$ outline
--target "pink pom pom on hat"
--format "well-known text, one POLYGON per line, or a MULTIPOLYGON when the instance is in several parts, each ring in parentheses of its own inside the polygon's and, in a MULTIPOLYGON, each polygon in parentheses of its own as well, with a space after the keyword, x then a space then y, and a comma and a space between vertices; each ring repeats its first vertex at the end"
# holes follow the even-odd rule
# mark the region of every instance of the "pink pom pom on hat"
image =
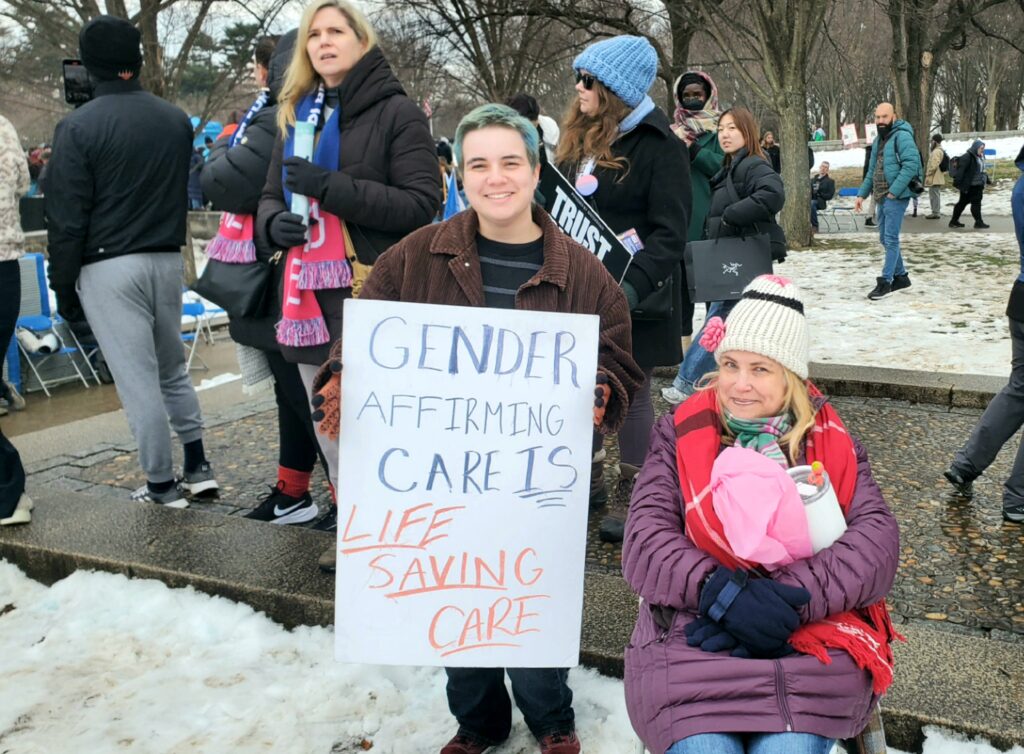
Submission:
POLYGON ((717 342, 714 352, 716 362, 721 363, 722 354, 731 351, 744 351, 766 356, 783 365, 803 379, 808 378, 809 339, 802 295, 798 287, 789 279, 776 275, 763 275, 754 279, 744 290, 741 297, 723 324, 719 318, 713 318, 708 322, 700 342, 706 350, 713 350, 703 344, 710 326, 715 334, 709 337, 709 343, 717 342))

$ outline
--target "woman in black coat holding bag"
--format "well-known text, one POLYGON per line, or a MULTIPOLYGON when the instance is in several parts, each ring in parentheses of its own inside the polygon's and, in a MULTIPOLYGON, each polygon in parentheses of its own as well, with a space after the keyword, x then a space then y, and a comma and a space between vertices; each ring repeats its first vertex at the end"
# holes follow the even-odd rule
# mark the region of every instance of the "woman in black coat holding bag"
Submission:
MULTIPOLYGON (((657 74, 657 55, 647 39, 623 35, 589 45, 574 61, 577 98, 569 105, 555 163, 618 236, 629 235, 641 244, 621 283, 631 308, 633 358, 645 370, 646 380, 631 402, 625 424, 618 434, 620 453, 620 499, 627 503, 634 478, 646 456, 654 415, 650 394, 653 367, 677 364, 681 356, 681 263, 686 244, 691 198, 689 159, 685 148, 670 129, 670 120, 647 94, 657 74)), ((597 436, 591 482, 591 507, 596 507, 608 500, 603 481, 603 449, 597 436)), ((623 522, 607 518, 600 529, 604 541, 622 541, 623 522)))
MULTIPOLYGON (((786 240, 782 229, 775 220, 775 215, 784 207, 785 195, 781 177, 774 169, 761 150, 756 119, 747 109, 734 108, 722 114, 718 127, 718 139, 725 155, 722 170, 711 180, 712 196, 706 223, 705 239, 735 236, 749 236, 764 233, 771 239, 772 261, 782 261, 786 254, 786 240)), ((673 386, 686 397, 692 394, 702 377, 716 368, 714 355, 699 345, 703 327, 687 351, 673 386)), ((717 315, 725 320, 736 301, 713 302, 708 309, 706 321, 717 315)))
MULTIPOLYGON (((315 0, 303 10, 294 52, 281 92, 277 120, 280 135, 270 163, 255 225, 256 235, 286 254, 281 316, 275 332, 285 358, 297 364, 310 399, 314 375, 327 358, 332 344, 341 337, 344 300, 357 294, 362 279, 382 252, 412 231, 431 222, 440 206, 441 186, 434 145, 425 115, 408 97, 376 43, 376 34, 363 12, 347 0, 315 0), (296 124, 309 123, 315 127, 315 147, 310 161, 296 154, 296 124), (293 193, 309 198, 307 219, 291 211, 293 193)), ((332 487, 337 483, 338 444, 319 434, 318 440, 329 465, 332 487)), ((332 547, 321 559, 321 568, 333 571, 336 552, 332 547)))
MULTIPOLYGON (((213 147, 201 175, 202 191, 222 214, 220 231, 207 248, 209 258, 227 263, 248 263, 250 248, 260 262, 269 263, 275 252, 264 242, 253 238, 252 225, 276 139, 276 101, 297 36, 293 30, 280 38, 264 37, 257 44, 254 56, 254 73, 260 92, 233 134, 220 138, 213 147)), ((252 394, 272 384, 278 408, 279 463, 277 484, 246 517, 278 524, 301 524, 316 518, 319 512, 309 493, 309 481, 318 458, 318 446, 310 415, 309 402, 296 365, 285 360, 275 339, 274 326, 280 316, 275 294, 264 316, 230 316, 229 331, 237 346, 239 364, 243 377, 243 390, 252 394)), ((284 265, 272 264, 269 285, 274 292, 280 284, 284 265)))

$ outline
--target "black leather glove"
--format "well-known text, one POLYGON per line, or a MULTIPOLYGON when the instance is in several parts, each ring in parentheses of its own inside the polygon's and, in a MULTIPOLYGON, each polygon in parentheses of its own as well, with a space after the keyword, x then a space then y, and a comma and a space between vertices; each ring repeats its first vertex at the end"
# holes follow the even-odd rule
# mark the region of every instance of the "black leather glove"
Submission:
POLYGON ((789 652, 788 639, 799 625, 799 616, 796 610, 810 601, 810 593, 805 589, 781 584, 766 578, 748 578, 747 572, 740 570, 734 572, 720 565, 702 589, 699 605, 700 614, 719 623, 755 657, 779 657, 789 652))
POLYGON ((289 191, 322 201, 326 191, 329 171, 314 164, 305 159, 293 156, 283 160, 282 165, 285 171, 284 184, 289 191))
POLYGON ((282 249, 286 249, 305 244, 307 228, 300 215, 287 211, 282 211, 272 218, 268 227, 268 233, 273 244, 282 249))
POLYGON ((86 317, 77 293, 74 287, 54 290, 57 298, 57 312, 63 319, 69 323, 85 321, 86 317))

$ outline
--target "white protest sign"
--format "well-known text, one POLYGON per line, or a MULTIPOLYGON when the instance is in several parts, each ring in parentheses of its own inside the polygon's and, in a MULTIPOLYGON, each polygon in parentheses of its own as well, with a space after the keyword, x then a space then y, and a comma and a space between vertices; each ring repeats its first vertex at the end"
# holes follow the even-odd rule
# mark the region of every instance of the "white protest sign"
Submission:
POLYGON ((866 144, 871 145, 877 137, 877 128, 876 124, 872 123, 865 124, 865 140, 866 144))
POLYGON ((359 663, 488 667, 566 667, 578 664, 599 326, 598 316, 373 301, 347 300, 344 312, 335 631, 337 659, 359 663))
POLYGON ((844 147, 849 147, 857 145, 858 139, 856 125, 851 123, 842 125, 841 130, 841 139, 844 147))

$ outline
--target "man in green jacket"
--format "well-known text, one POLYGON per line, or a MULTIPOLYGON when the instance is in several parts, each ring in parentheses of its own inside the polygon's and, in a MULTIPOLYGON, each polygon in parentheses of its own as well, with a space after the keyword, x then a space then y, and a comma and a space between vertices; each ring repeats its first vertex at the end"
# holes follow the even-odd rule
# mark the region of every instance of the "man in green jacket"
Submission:
POLYGON ((901 254, 899 234, 907 205, 913 196, 910 185, 915 178, 920 182, 922 171, 921 158, 914 139, 913 129, 907 122, 897 119, 892 103, 883 102, 876 107, 875 122, 878 133, 872 145, 867 171, 855 202, 855 211, 861 212, 863 199, 873 195, 875 202, 876 221, 885 254, 882 276, 877 278, 876 287, 867 295, 870 300, 877 300, 897 290, 908 288, 912 285, 901 254))

